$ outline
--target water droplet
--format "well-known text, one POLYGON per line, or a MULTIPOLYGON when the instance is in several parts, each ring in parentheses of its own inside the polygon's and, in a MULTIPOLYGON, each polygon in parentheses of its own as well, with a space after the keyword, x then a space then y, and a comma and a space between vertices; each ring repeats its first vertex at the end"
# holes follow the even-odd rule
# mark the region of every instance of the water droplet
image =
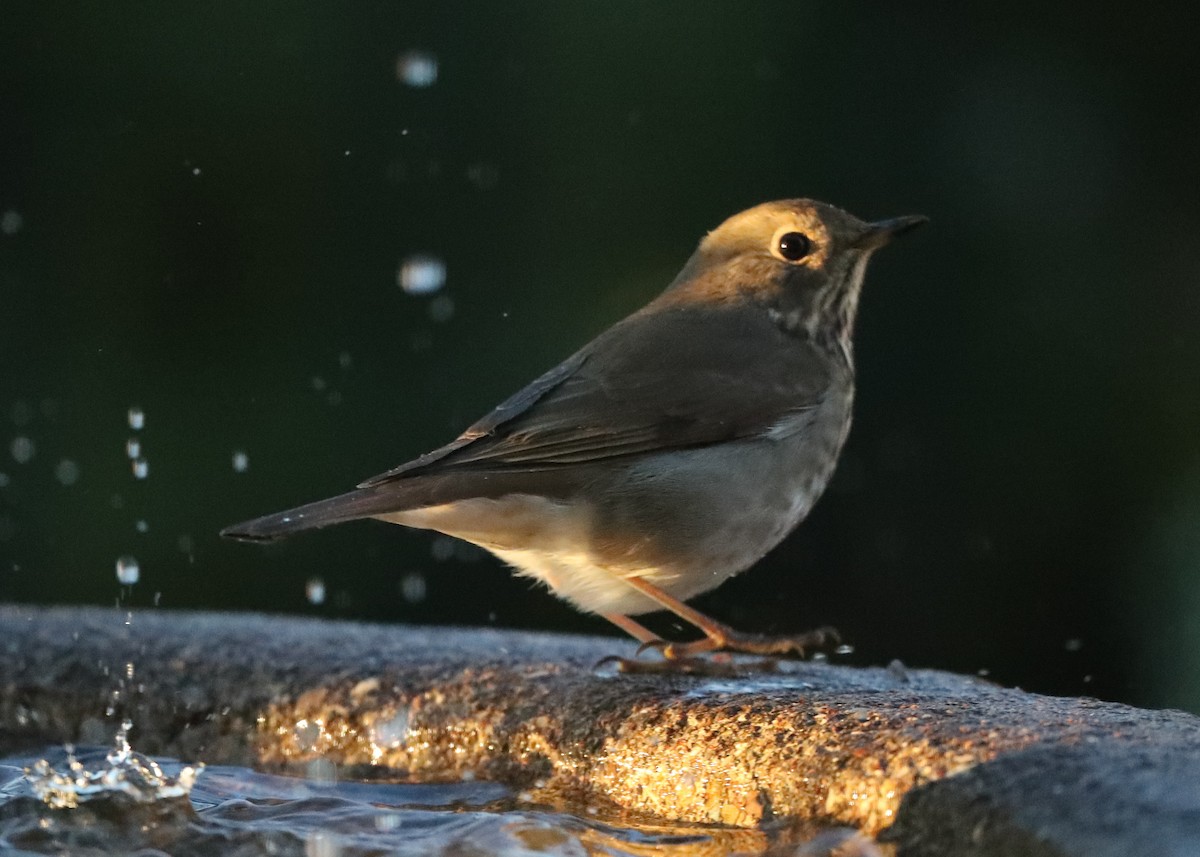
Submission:
POLYGON ((1078 638, 1072 638, 1066 640, 1064 643, 1065 650, 1069 652, 1077 652, 1081 650, 1084 642, 1078 638))
POLYGON ((248 456, 246 452, 240 450, 233 452, 232 459, 232 467, 235 473, 244 473, 248 468, 248 456))
POLYGON ((116 562, 116 575, 119 582, 123 585, 134 585, 139 581, 140 573, 140 569, 139 564, 136 558, 130 555, 120 556, 116 562))
POLYGON ((200 167, 193 167, 190 173, 194 176, 200 176, 202 171, 200 167))
POLYGON ((140 519, 136 522, 135 527, 136 531, 140 533, 146 533, 149 529, 147 520, 140 519))
POLYGON ((352 355, 347 351, 342 351, 338 356, 338 362, 340 367, 344 370, 348 370, 352 365, 352 355))
POLYGON ((307 599, 311 604, 318 605, 324 603, 326 596, 326 590, 324 582, 321 578, 313 577, 306 582, 305 593, 307 599))
POLYGON ((11 479, 6 473, 0 472, 0 488, 5 488, 11 484, 11 479))
POLYGON ((396 64, 396 75, 399 80, 410 87, 419 88, 429 87, 436 82, 438 74, 438 62, 434 54, 421 50, 411 50, 398 57, 396 64))
POLYGON ((78 480, 80 473, 80 469, 77 463, 68 459, 64 459, 58 463, 55 469, 55 476, 62 485, 67 486, 73 485, 78 480))
POLYGON ((445 322, 452 318, 454 313, 454 304, 451 298, 445 295, 440 295, 432 300, 429 305, 429 315, 432 320, 440 323, 445 322))
POLYGON ((129 427, 135 431, 143 429, 145 422, 145 414, 141 407, 134 406, 129 408, 127 416, 129 427))
POLYGON ((148 461, 143 458, 138 458, 133 461, 131 467, 133 475, 136 479, 142 480, 148 478, 148 461))
POLYGON ((400 584, 400 589, 403 599, 409 603, 419 603, 425 600, 427 593, 427 585, 424 576, 417 572, 411 572, 403 577, 400 584))
POLYGON ((439 258, 419 254, 408 257, 404 260, 399 271, 397 279, 399 285, 407 294, 418 295, 430 294, 437 291, 446 283, 446 266, 439 258))
POLYGON ((317 392, 321 392, 325 390, 327 386, 327 383, 323 377, 314 375, 310 380, 310 383, 313 390, 317 392))
POLYGON ((131 459, 138 459, 141 455, 141 443, 139 439, 135 438, 131 438, 127 440, 126 447, 126 456, 131 459))
MULTIPOLYGON (((15 235, 22 228, 24 221, 23 215, 16 211, 11 209, 4 212, 0 217, 0 232, 8 236, 15 235)), ((435 67, 435 77, 436 75, 436 65, 435 67)))
POLYGON ((34 443, 30 438, 24 436, 20 436, 13 439, 10 446, 11 455, 18 464, 22 464, 26 463, 34 457, 36 451, 36 447, 34 443))

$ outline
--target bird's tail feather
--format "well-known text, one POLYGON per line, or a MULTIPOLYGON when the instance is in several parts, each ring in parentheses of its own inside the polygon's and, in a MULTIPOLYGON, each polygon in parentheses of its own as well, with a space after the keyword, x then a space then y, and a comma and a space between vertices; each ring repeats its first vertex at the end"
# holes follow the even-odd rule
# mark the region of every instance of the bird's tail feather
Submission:
POLYGON ((378 488, 357 489, 344 494, 230 526, 222 530, 220 534, 224 537, 245 541, 272 541, 298 532, 393 511, 403 505, 394 490, 382 490, 378 488))
POLYGON ((231 526, 221 531, 221 536, 244 541, 272 541, 302 531, 389 513, 451 502, 465 498, 491 498, 513 493, 532 494, 554 498, 569 495, 581 481, 589 478, 586 468, 574 468, 568 471, 521 469, 451 473, 375 482, 344 494, 231 526))

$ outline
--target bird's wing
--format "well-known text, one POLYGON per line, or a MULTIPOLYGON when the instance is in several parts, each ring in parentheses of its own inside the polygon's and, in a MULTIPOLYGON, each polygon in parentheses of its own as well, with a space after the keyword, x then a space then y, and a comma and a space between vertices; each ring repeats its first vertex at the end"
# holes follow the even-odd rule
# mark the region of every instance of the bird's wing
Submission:
POLYGON ((415 475, 474 469, 543 469, 590 463, 621 456, 693 447, 762 434, 818 404, 829 382, 830 363, 809 343, 781 331, 760 308, 742 307, 679 307, 631 316, 501 404, 453 442, 361 484, 364 488, 415 475))

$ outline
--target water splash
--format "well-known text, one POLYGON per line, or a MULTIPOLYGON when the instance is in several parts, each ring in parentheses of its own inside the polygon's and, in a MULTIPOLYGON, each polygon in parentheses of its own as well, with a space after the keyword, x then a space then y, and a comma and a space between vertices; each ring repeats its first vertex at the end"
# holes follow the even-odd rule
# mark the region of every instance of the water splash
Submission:
POLYGON ((195 785, 196 779, 203 769, 203 764, 182 767, 177 777, 167 776, 155 761, 132 751, 127 735, 134 724, 125 719, 116 735, 113 749, 107 754, 104 767, 94 771, 88 770, 68 747, 67 770, 57 772, 46 759, 40 759, 24 772, 35 794, 49 806, 57 809, 74 808, 87 801, 122 794, 140 803, 187 796, 195 785))
POLYGON ((134 406, 128 409, 127 418, 129 427, 136 431, 141 430, 145 424, 145 415, 142 407, 134 406))
POLYGON ((233 453, 232 458, 232 467, 235 473, 242 473, 247 471, 249 462, 248 455, 245 451, 239 450, 233 453))

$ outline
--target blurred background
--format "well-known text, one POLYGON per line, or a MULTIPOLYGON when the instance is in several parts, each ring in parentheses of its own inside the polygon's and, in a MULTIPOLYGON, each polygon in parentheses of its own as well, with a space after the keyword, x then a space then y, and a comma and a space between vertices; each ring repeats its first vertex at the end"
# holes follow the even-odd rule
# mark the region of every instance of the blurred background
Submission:
POLYGON ((945 667, 1036 690, 1200 710, 1200 164, 1195 155, 1200 105, 1192 7, 954 4, 934 10, 863 2, 360 3, 260 2, 59 4, 5 2, 0 47, 0 600, 266 611, 361 619, 610 633, 473 549, 437 536, 365 521, 262 548, 219 540, 220 526, 334 493, 448 440, 497 402, 663 289, 706 231, 734 212, 771 198, 808 195, 870 219, 921 212, 933 223, 877 257, 867 280, 857 337, 859 388, 855 425, 834 483, 807 522, 757 567, 695 603, 747 631, 795 631, 833 623, 856 648, 846 662, 945 667))

